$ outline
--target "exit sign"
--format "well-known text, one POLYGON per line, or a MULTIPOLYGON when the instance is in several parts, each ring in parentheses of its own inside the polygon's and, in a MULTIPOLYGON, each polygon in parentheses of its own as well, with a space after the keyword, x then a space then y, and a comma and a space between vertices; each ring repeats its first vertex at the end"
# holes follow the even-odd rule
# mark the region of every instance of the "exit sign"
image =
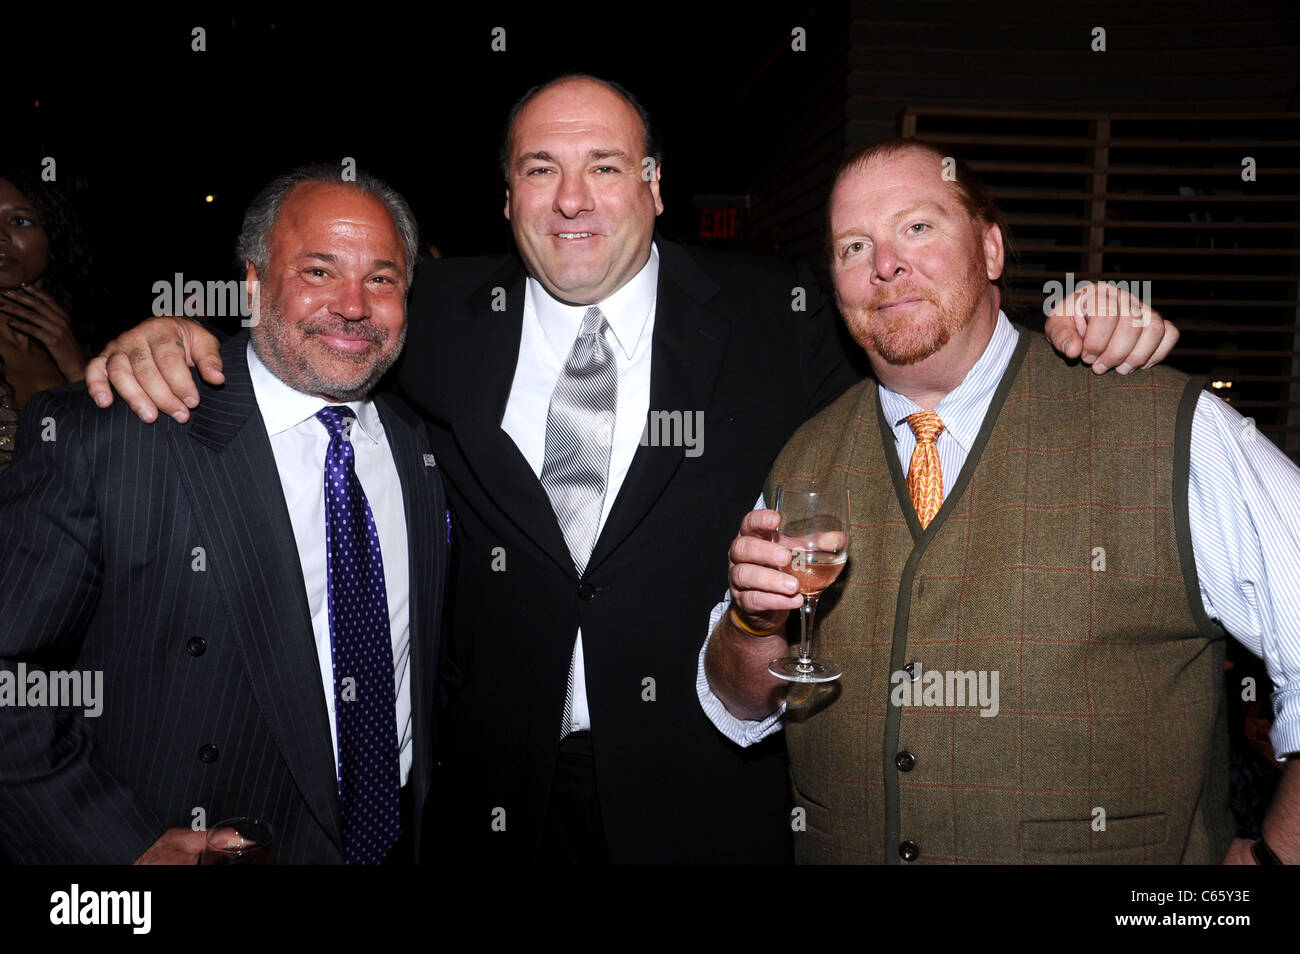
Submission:
POLYGON ((735 208, 706 208, 700 210, 699 228, 698 237, 702 239, 714 239, 733 240, 739 238, 740 230, 740 210, 735 208))
POLYGON ((693 203, 697 210, 697 239, 713 242, 738 242, 743 241, 746 212, 748 208, 748 195, 696 195, 693 203))

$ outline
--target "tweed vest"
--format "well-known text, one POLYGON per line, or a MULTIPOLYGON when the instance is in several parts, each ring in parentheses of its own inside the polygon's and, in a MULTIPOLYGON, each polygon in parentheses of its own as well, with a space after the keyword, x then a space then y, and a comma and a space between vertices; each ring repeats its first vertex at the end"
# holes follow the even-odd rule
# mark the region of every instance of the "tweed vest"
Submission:
POLYGON ((799 863, 1207 863, 1220 861, 1234 830, 1228 804, 1223 631, 1204 614, 1193 562, 1186 504, 1190 427, 1201 383, 1164 367, 1125 377, 1067 365, 1038 334, 1024 329, 961 472, 936 518, 922 531, 910 502, 892 430, 882 418, 875 382, 863 382, 799 429, 775 463, 767 489, 824 483, 849 487, 852 530, 848 567, 819 606, 815 648, 844 667, 843 679, 827 686, 791 688, 785 722, 795 800, 806 827, 794 835, 799 863))

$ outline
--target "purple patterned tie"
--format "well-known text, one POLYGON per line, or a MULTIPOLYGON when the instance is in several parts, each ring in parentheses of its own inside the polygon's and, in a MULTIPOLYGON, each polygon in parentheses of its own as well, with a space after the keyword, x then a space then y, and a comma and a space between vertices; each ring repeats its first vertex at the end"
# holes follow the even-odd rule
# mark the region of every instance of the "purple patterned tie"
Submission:
POLYGON ((355 471, 354 452, 350 436, 355 414, 347 406, 325 406, 316 415, 331 436, 325 460, 329 618, 339 753, 339 796, 347 864, 376 864, 381 863, 400 835, 400 772, 396 726, 394 665, 382 557, 373 515, 355 471))

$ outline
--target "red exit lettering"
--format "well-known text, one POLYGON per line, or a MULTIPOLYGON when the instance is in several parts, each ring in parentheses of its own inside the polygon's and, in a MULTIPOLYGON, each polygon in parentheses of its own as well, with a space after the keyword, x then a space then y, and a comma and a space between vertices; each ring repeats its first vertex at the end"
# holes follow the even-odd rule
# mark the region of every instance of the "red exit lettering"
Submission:
POLYGON ((700 211, 699 234, 700 238, 711 239, 736 239, 739 225, 739 214, 736 208, 707 208, 700 211))

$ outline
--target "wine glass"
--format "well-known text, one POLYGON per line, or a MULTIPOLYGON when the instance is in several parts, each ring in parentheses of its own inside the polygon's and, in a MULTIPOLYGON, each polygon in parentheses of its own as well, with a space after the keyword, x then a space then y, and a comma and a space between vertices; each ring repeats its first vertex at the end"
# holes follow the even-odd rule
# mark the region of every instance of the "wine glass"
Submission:
POLYGON ((849 530, 848 490, 843 488, 812 491, 789 491, 778 485, 775 496, 775 508, 780 516, 780 524, 773 537, 775 542, 790 549, 792 559, 788 572, 799 580, 799 591, 804 597, 800 612, 801 640, 798 658, 780 657, 769 662, 768 671, 777 677, 799 683, 821 683, 833 681, 843 676, 840 667, 826 658, 813 659, 811 649, 815 615, 820 594, 840 575, 847 561, 849 530))
POLYGON ((267 865, 274 864, 272 828, 268 823, 258 818, 240 817, 222 821, 208 830, 205 847, 199 860, 199 864, 210 865, 267 865))

